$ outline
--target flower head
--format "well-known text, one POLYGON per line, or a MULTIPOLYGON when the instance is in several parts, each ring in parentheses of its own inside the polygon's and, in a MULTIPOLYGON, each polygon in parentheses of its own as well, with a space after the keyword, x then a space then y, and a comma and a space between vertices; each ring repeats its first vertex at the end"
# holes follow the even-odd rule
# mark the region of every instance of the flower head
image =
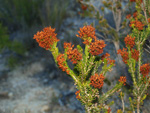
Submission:
POLYGON ((107 53, 101 56, 102 61, 103 59, 109 57, 110 55, 111 54, 107 53))
POLYGON ((119 80, 119 82, 125 85, 126 85, 126 77, 125 76, 121 76, 119 80))
POLYGON ((133 14, 133 17, 136 18, 138 13, 136 10, 133 14))
POLYGON ((126 17, 126 19, 129 19, 131 16, 131 14, 128 14, 126 17))
POLYGON ((86 10, 87 8, 87 6, 82 4, 81 6, 82 10, 86 10))
POLYGON ((90 53, 93 55, 98 55, 102 53, 103 53, 103 49, 106 45, 104 41, 102 40, 95 40, 95 42, 92 42, 90 46, 90 53))
MULTIPOLYGON (((126 48, 123 48, 123 50, 119 49, 117 53, 118 54, 120 54, 122 56, 123 60, 124 63, 127 64, 127 61, 129 58, 128 54, 129 55, 126 48)), ((131 52, 131 57, 137 61, 138 61, 139 55, 139 51, 135 49, 132 49, 131 52)))
POLYGON ((150 23, 150 18, 148 18, 148 22, 150 23))
POLYGON ((143 1, 144 0, 130 0, 130 2, 134 2, 138 1, 136 2, 140 1, 141 4, 143 1))
POLYGON ((68 49, 66 48, 71 49, 75 46, 70 44, 72 43, 70 43, 64 42, 64 49, 68 49))
POLYGON ((103 74, 97 75, 99 74, 94 74, 96 75, 92 75, 90 79, 91 83, 90 81, 90 86, 91 84, 94 88, 98 88, 101 89, 103 87, 104 81, 105 78, 103 74))
POLYGON ((75 64, 76 64, 78 60, 79 62, 82 58, 82 55, 78 50, 76 47, 75 49, 71 50, 73 49, 68 49, 67 53, 68 59, 70 59, 74 65, 75 64))
POLYGON ((120 48, 117 52, 117 54, 120 54, 122 56, 123 60, 124 63, 127 64, 127 60, 129 59, 127 49, 125 48, 124 47, 122 51, 120 48))
POLYGON ((110 107, 107 109, 107 113, 110 113, 111 112, 111 108, 110 107))
POLYGON ((58 63, 59 68, 63 70, 61 71, 66 71, 68 75, 69 73, 69 72, 68 68, 65 63, 66 59, 65 61, 64 54, 59 54, 61 55, 58 55, 57 59, 56 59, 58 63))
POLYGON ((76 98, 78 99, 82 98, 80 96, 80 90, 76 91, 75 95, 76 93, 76 98))
POLYGON ((71 45, 71 43, 66 43, 65 41, 64 46, 64 48, 67 49, 66 55, 67 53, 68 59, 70 59, 74 65, 75 64, 78 62, 76 61, 80 61, 82 59, 82 55, 78 50, 77 48, 73 49, 74 45, 71 45))
POLYGON ((135 2, 137 0, 130 0, 130 2, 135 2))
POLYGON ((139 51, 135 49, 132 49, 131 53, 131 57, 137 61, 138 61, 139 57, 139 51))
POLYGON ((136 19, 136 20, 130 22, 129 26, 131 26, 129 27, 135 26, 135 29, 136 27, 139 31, 142 30, 143 30, 144 24, 136 19))
POLYGON ((146 64, 143 64, 140 68, 140 72, 144 77, 148 75, 150 71, 150 63, 146 64))
POLYGON ((54 43, 59 41, 56 36, 58 34, 55 33, 55 29, 54 29, 50 27, 47 27, 45 28, 41 31, 36 33, 38 34, 34 35, 33 39, 37 39, 36 40, 39 44, 39 46, 46 49, 46 50, 51 49, 51 47, 54 43))
POLYGON ((105 57, 109 65, 110 63, 111 65, 115 63, 115 60, 113 60, 109 58, 110 54, 108 53, 107 53, 101 56, 102 61, 105 57))
POLYGON ((129 46, 131 48, 133 48, 135 44, 135 37, 130 37, 132 36, 127 35, 127 38, 126 36, 124 40, 127 48, 129 46))
POLYGON ((79 37, 85 41, 82 43, 87 44, 89 44, 90 39, 96 39, 95 32, 95 28, 90 25, 86 25, 88 26, 83 26, 85 27, 79 29, 81 30, 77 32, 80 34, 75 36, 79 37))
POLYGON ((78 50, 77 48, 73 49, 74 45, 71 45, 71 43, 64 43, 64 48, 67 49, 66 55, 67 53, 68 59, 70 59, 74 65, 75 64, 78 62, 76 61, 80 61, 82 59, 82 55, 78 50))

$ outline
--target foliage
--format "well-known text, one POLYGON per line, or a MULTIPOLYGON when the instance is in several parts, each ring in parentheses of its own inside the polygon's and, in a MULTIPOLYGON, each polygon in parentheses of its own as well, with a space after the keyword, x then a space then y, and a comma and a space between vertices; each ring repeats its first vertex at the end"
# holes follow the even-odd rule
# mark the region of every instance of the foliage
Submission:
MULTIPOLYGON (((98 5, 96 4, 92 1, 94 0, 78 0, 79 4, 80 3, 82 10, 81 16, 85 17, 89 16, 88 17, 94 18, 97 22, 95 25, 95 26, 98 31, 97 34, 96 32, 97 37, 104 39, 107 42, 111 42, 114 46, 116 50, 116 54, 117 53, 117 49, 118 51, 123 45, 124 44, 123 41, 124 37, 130 32, 129 26, 128 28, 129 21, 126 20, 126 14, 129 12, 133 13, 134 8, 130 3, 130 2, 123 0, 103 0, 98 3, 102 5, 98 5), (129 8, 129 6, 132 6, 132 8, 129 8), (83 6, 87 8, 86 9, 84 8, 83 7, 83 6), (111 20, 110 18, 111 16, 111 20)), ((118 72, 120 72, 120 74, 124 74, 129 80, 128 84, 132 85, 131 84, 131 81, 129 76, 127 72, 127 68, 122 61, 120 55, 115 54, 117 58, 118 62, 115 64, 120 66, 119 67, 118 72)))
POLYGON ((133 82, 133 98, 130 98, 131 107, 133 112, 137 111, 137 113, 141 112, 140 111, 140 107, 143 103, 143 100, 146 99, 146 92, 149 86, 149 82, 150 80, 148 74, 150 72, 150 68, 149 63, 145 64, 142 65, 142 61, 143 45, 146 39, 148 39, 149 34, 150 30, 149 26, 150 24, 150 1, 148 0, 129 0, 129 2, 125 3, 125 1, 121 0, 106 0, 102 1, 103 5, 99 8, 98 8, 93 4, 92 4, 91 0, 78 0, 81 5, 82 11, 81 15, 84 16, 88 16, 94 18, 95 18, 99 21, 99 25, 97 25, 97 29, 103 34, 97 34, 97 36, 99 36, 107 40, 111 36, 111 40, 114 44, 119 53, 122 57, 124 63, 128 65, 129 69, 128 71, 130 72, 133 82), (131 33, 124 39, 126 47, 127 48, 123 48, 123 50, 119 49, 121 37, 130 32, 124 32, 129 30, 124 28, 128 26, 128 24, 131 28, 131 33), (111 26, 107 19, 105 17, 108 11, 112 13, 113 19, 115 26, 111 26), (126 16, 125 17, 126 12, 128 12, 126 16), (128 7, 129 10, 125 9, 128 7))
MULTIPOLYGON (((7 28, 2 26, 2 23, 0 23, 0 51, 2 51, 2 50, 7 43, 8 42, 9 43, 9 35, 7 33, 7 28)), ((10 44, 8 44, 8 45, 9 45, 10 44)))
POLYGON ((0 19, 1 19, 6 23, 9 25, 13 26, 13 29, 19 29, 21 28, 26 29, 38 24, 42 24, 43 26, 47 25, 51 25, 51 26, 59 28, 62 22, 66 15, 66 9, 68 4, 68 0, 65 0, 65 2, 62 0, 54 0, 56 1, 50 0, 10 0, 0 0, 0 19), (61 4, 61 7, 58 6, 61 4), (54 16, 51 16, 52 15, 54 16))
POLYGON ((111 95, 112 95, 119 90, 126 81, 126 77, 121 77, 118 83, 111 89, 106 92, 103 92, 102 89, 104 82, 106 72, 111 71, 111 69, 114 65, 114 60, 111 60, 108 53, 104 54, 103 53, 103 49, 106 45, 104 41, 102 40, 97 40, 95 34, 95 30, 96 29, 91 26, 87 25, 82 28, 81 27, 79 32, 78 30, 79 35, 76 36, 79 37, 84 40, 85 47, 84 51, 80 45, 77 45, 77 49, 73 47, 75 46, 70 43, 65 42, 64 45, 64 53, 60 53, 57 46, 57 42, 59 41, 56 37, 55 29, 53 29, 50 27, 45 28, 41 31, 37 33, 34 37, 39 44, 39 46, 51 51, 56 62, 60 69, 65 72, 73 78, 78 90, 76 93, 76 97, 85 105, 85 108, 88 113, 96 113, 100 111, 109 111, 111 107, 108 107, 114 103, 112 102, 111 102, 107 104, 105 103, 111 95), (72 70, 71 68, 68 63, 69 63, 69 61, 73 63, 74 68, 72 70), (102 67, 102 71, 98 73, 98 67, 102 67), (97 55, 102 54, 104 55, 99 56, 97 55))
POLYGON ((22 27, 29 26, 29 27, 34 24, 36 23, 39 18, 37 14, 38 14, 38 9, 43 0, 10 0, 12 1, 8 0, 4 0, 6 1, 0 0, 0 18, 7 22, 9 24, 13 24, 17 26, 15 27, 20 27, 20 26, 22 27))
MULTIPOLYGON (((5 49, 7 48, 12 51, 13 51, 17 54, 22 55, 24 54, 26 50, 24 46, 19 42, 15 41, 10 41, 9 36, 7 30, 7 28, 2 26, 1 22, 0 24, 0 52, 1 52, 5 49)), ((14 66, 17 62, 18 61, 16 57, 12 56, 11 55, 8 59, 8 64, 10 67, 14 67, 14 66)))
MULTIPOLYGON (((130 24, 128 25, 132 28, 132 32, 128 35, 130 36, 125 37, 126 50, 127 57, 129 57, 126 60, 126 64, 128 65, 130 74, 131 74, 133 82, 133 89, 132 91, 133 95, 132 99, 131 96, 129 99, 133 113, 135 113, 136 110, 138 112, 136 113, 140 113, 140 106, 144 103, 142 102, 146 99, 147 95, 146 93, 149 86, 150 78, 148 75, 149 75, 150 69, 150 65, 149 63, 143 64, 142 62, 143 48, 143 44, 150 34, 150 13, 149 15, 150 10, 147 8, 149 4, 145 4, 149 1, 144 0, 142 1, 133 1, 136 5, 136 11, 133 16, 132 18, 131 15, 128 19, 130 20, 130 24), (133 40, 134 38, 134 42, 133 40)), ((121 55, 124 61, 125 60, 125 56, 124 58, 125 53, 124 53, 122 54, 121 55)), ((120 53, 119 51, 121 50, 118 50, 119 54, 120 53)))
POLYGON ((39 15, 42 25, 45 26, 49 25, 58 29, 59 29, 61 24, 62 24, 63 19, 66 17, 67 13, 67 6, 69 5, 69 1, 67 0, 54 0, 56 1, 52 0, 45 0, 44 2, 41 10, 39 10, 39 15), (61 8, 60 6, 61 3, 61 8))
POLYGON ((26 51, 23 45, 20 43, 16 41, 11 41, 9 40, 9 36, 7 32, 7 28, 2 26, 1 22, 0 25, 0 51, 1 51, 5 48, 7 47, 8 48, 13 51, 14 51, 18 54, 22 54, 26 51))

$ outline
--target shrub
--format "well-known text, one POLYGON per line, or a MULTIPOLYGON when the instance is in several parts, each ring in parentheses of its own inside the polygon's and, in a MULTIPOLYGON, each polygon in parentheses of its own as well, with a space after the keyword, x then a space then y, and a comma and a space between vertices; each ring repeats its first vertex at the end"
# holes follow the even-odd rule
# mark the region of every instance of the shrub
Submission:
MULTIPOLYGON (((126 84, 126 77, 122 76, 117 84, 111 89, 103 93, 103 88, 105 77, 106 72, 111 71, 112 66, 114 66, 114 60, 111 60, 108 53, 103 54, 103 49, 106 45, 104 41, 96 38, 95 32, 95 28, 91 25, 87 25, 80 29, 80 30, 76 36, 81 38, 84 42, 85 46, 84 50, 79 44, 76 48, 70 43, 64 42, 64 53, 60 53, 56 43, 60 40, 56 36, 55 29, 48 27, 43 29, 43 31, 38 32, 34 37, 40 46, 52 52, 55 61, 59 68, 61 69, 73 78, 77 87, 78 91, 76 91, 76 98, 82 102, 85 106, 86 113, 97 113, 103 111, 107 113, 111 112, 110 106, 114 102, 106 103, 107 99, 116 92, 120 91, 120 90, 122 86, 126 84), (73 68, 72 70, 67 62, 72 62, 73 68), (101 71, 99 73, 98 68, 101 67, 101 71)), ((134 2, 136 11, 133 15, 127 15, 127 19, 129 19, 129 25, 131 28, 131 33, 127 35, 124 39, 125 44, 126 48, 120 49, 116 51, 120 54, 124 63, 129 67, 129 72, 131 75, 133 81, 132 92, 132 97, 129 97, 130 107, 132 108, 125 109, 125 104, 123 99, 124 93, 120 92, 120 96, 122 101, 122 110, 118 109, 117 113, 123 113, 127 111, 135 113, 135 112, 140 113, 140 108, 147 96, 147 90, 150 85, 150 78, 149 74, 150 70, 150 63, 142 63, 143 44, 150 34, 150 2, 147 0, 130 0, 130 2, 134 2)), ((104 1, 104 4, 106 8, 112 8, 112 11, 116 13, 115 11, 120 9, 121 5, 119 1, 116 1, 114 5, 111 7, 112 3, 104 1)), ((114 28, 110 28, 112 34, 108 34, 115 37, 119 41, 119 35, 115 34, 114 28)), ((108 27, 107 21, 102 18, 104 22, 103 27, 108 27)), ((86 10, 86 6, 81 7, 86 10)), ((83 3, 83 0, 79 0, 83 3)), ((120 27, 120 25, 116 24, 120 27)), ((118 17, 113 17, 116 18, 118 17)))

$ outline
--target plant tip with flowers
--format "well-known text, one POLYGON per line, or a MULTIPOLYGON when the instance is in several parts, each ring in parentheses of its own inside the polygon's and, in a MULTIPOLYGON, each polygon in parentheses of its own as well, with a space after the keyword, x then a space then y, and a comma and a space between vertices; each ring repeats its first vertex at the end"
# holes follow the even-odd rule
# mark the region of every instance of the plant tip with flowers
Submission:
POLYGON ((80 45, 76 47, 69 42, 64 42, 64 53, 60 53, 57 46, 57 42, 59 41, 56 36, 55 29, 54 29, 50 27, 45 28, 41 31, 37 33, 34 37, 41 47, 45 48, 47 50, 51 51, 58 66, 63 72, 65 72, 73 78, 75 83, 78 90, 75 94, 76 94, 76 98, 82 102, 85 107, 85 110, 89 113, 101 111, 110 111, 110 106, 113 102, 106 104, 107 99, 121 88, 124 83, 125 86, 126 78, 124 77, 118 81, 119 82, 110 90, 106 92, 103 92, 103 86, 105 83, 104 81, 106 77, 105 77, 107 72, 111 70, 111 68, 115 65, 115 61, 110 58, 110 54, 106 53, 106 54, 103 53, 103 49, 107 46, 103 40, 98 40, 95 34, 95 29, 92 25, 88 25, 81 28, 78 32, 79 34, 75 36, 82 38, 84 45, 85 43, 85 47, 84 51, 80 45), (69 60, 74 65, 74 69, 71 69, 68 64, 69 60), (102 67, 102 71, 98 73, 98 67, 102 67))

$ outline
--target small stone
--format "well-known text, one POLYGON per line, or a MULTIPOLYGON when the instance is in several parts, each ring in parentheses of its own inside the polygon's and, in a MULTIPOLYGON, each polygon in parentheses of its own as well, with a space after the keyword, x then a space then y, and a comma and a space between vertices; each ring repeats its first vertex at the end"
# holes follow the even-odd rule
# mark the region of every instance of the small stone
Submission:
POLYGON ((12 98, 13 97, 13 93, 11 92, 8 93, 9 98, 12 98))
POLYGON ((48 105, 44 105, 41 110, 41 112, 46 112, 50 111, 50 107, 48 105))
POLYGON ((44 79, 43 82, 46 83, 48 82, 48 79, 44 79))
POLYGON ((8 93, 9 92, 0 92, 0 98, 9 98, 8 93))
POLYGON ((29 56, 29 52, 25 52, 25 56, 29 56))
POLYGON ((52 79, 56 78, 55 77, 55 72, 53 72, 49 74, 49 78, 52 79))

